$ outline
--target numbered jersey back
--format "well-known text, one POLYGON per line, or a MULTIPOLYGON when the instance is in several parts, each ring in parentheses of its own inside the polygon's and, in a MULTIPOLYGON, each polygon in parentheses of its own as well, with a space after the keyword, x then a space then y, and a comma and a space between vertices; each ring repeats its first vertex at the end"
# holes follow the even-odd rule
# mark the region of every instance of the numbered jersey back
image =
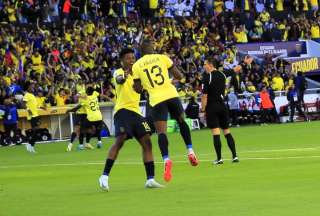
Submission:
POLYGON ((93 95, 87 96, 87 98, 81 102, 81 105, 85 108, 87 116, 87 119, 91 122, 97 121, 101 121, 102 120, 102 116, 99 105, 98 98, 99 94, 98 92, 94 92, 93 95))
POLYGON ((168 70, 173 64, 172 60, 168 56, 164 55, 156 54, 152 54, 144 56, 136 62, 133 66, 133 79, 140 79, 142 84, 143 88, 147 90, 150 96, 150 105, 153 106, 164 101, 178 96, 176 89, 172 84, 170 79, 168 70))

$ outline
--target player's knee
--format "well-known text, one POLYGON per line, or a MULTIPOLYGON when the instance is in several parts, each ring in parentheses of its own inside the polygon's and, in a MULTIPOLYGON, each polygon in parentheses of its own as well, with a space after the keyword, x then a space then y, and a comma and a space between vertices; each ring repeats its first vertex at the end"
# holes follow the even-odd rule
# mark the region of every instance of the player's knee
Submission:
POLYGON ((114 146, 115 148, 119 150, 120 149, 123 147, 124 141, 119 141, 115 143, 114 146))
POLYGON ((123 136, 117 137, 115 144, 114 144, 116 148, 121 149, 126 139, 126 137, 124 134, 123 136))
POLYGON ((176 119, 177 123, 179 124, 183 124, 185 121, 184 117, 185 116, 181 115, 177 118, 176 119))
POLYGON ((229 134, 230 134, 230 129, 224 129, 223 131, 225 136, 229 134))
POLYGON ((147 153, 152 152, 152 147, 151 142, 145 142, 141 145, 142 147, 142 149, 144 153, 147 153))
POLYGON ((218 128, 213 128, 212 130, 212 134, 215 135, 220 135, 220 129, 218 128))

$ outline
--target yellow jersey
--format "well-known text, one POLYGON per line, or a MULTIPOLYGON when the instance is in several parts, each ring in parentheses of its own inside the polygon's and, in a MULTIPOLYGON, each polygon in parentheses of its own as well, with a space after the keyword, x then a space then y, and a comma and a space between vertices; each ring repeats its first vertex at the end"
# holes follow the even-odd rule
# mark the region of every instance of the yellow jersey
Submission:
POLYGON ((150 98, 150 105, 154 106, 162 102, 175 97, 179 97, 176 88, 172 84, 169 75, 168 69, 172 67, 173 63, 171 59, 168 56, 159 54, 148 54, 150 55, 145 55, 141 58, 134 64, 132 69, 133 73, 133 79, 140 79, 142 85, 144 89, 148 91, 150 98))
POLYGON ((99 105, 98 99, 99 93, 95 91, 92 95, 88 96, 81 102, 81 106, 83 106, 86 111, 88 121, 93 122, 97 121, 101 121, 102 120, 102 116, 99 105))
POLYGON ((158 7, 158 0, 149 0, 149 8, 152 9, 157 9, 158 7))
POLYGON ((46 103, 45 104, 46 98, 47 97, 39 97, 37 96, 36 98, 39 109, 41 107, 45 107, 46 103))
POLYGON ((245 8, 244 6, 245 11, 249 11, 250 9, 250 5, 248 0, 245 0, 244 4, 245 8))
POLYGON ((284 89, 284 82, 282 78, 280 77, 274 77, 272 80, 272 84, 273 82, 272 86, 273 90, 278 91, 280 91, 284 89))
POLYGON ((33 55, 31 57, 32 64, 35 65, 40 65, 42 62, 42 56, 40 55, 37 56, 33 55))
POLYGON ((55 97, 56 102, 56 106, 63 106, 67 105, 65 104, 66 100, 66 97, 65 96, 61 96, 58 94, 56 94, 55 97))
POLYGON ((320 29, 318 25, 312 25, 310 30, 311 32, 311 37, 312 39, 317 38, 319 38, 320 36, 320 29))
MULTIPOLYGON (((80 91, 79 94, 79 100, 78 100, 80 104, 84 102, 86 100, 83 98, 87 96, 86 95, 84 91, 80 91)), ((86 111, 84 107, 82 105, 81 108, 77 110, 77 112, 75 113, 80 114, 86 114, 86 111)))
MULTIPOLYGON (((140 94, 139 94, 132 89, 133 83, 133 79, 132 75, 128 74, 127 78, 123 84, 119 84, 115 81, 114 80, 115 90, 116 100, 115 104, 114 113, 115 114, 121 109, 126 109, 134 112, 140 115, 141 115, 139 103, 140 101, 140 94)), ((114 72, 114 78, 115 80, 117 76, 124 76, 125 73, 123 69, 119 69, 114 72)))
POLYGON ((283 11, 284 10, 283 3, 285 1, 281 0, 277 0, 275 1, 276 5, 276 11, 283 11))
POLYGON ((317 7, 318 5, 318 0, 310 0, 310 5, 313 7, 317 7))
POLYGON ((29 121, 32 118, 38 117, 39 116, 38 107, 38 103, 36 97, 31 93, 28 92, 24 95, 23 100, 26 104, 26 108, 31 112, 31 115, 28 111, 27 118, 29 121))

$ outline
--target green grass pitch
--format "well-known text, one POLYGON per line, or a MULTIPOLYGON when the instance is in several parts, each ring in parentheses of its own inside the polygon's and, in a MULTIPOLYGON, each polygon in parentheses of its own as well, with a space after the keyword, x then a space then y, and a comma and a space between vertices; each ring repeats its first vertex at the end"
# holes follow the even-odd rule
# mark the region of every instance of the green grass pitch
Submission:
POLYGON ((222 141, 225 164, 220 166, 212 166, 212 161, 215 157, 212 141, 212 137, 209 130, 192 131, 194 147, 200 161, 199 167, 192 167, 187 160, 185 147, 179 134, 169 134, 171 158, 173 162, 173 180, 169 183, 164 183, 162 176, 163 167, 155 136, 152 137, 156 166, 156 179, 161 183, 166 184, 166 189, 144 189, 145 177, 144 169, 141 159, 141 150, 137 142, 132 140, 126 143, 111 173, 109 181, 110 187, 110 192, 101 191, 98 186, 98 178, 102 171, 108 147, 112 144, 113 139, 104 139, 103 149, 66 152, 66 143, 60 143, 40 144, 36 146, 37 154, 27 153, 24 146, 0 148, 0 216, 89 216, 110 215, 108 216, 144 215, 161 216, 165 215, 226 216, 319 216, 320 186, 320 122, 302 123, 261 126, 251 126, 232 129, 241 162, 235 165, 230 162, 230 153, 223 137, 222 141))

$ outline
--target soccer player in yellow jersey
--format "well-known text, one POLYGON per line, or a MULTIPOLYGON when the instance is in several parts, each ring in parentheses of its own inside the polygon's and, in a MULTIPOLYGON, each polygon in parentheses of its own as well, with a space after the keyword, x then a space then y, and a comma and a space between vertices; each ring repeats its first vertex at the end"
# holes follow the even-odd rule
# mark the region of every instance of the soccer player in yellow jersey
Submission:
MULTIPOLYGON (((67 111, 67 113, 76 111, 83 107, 86 113, 86 118, 84 124, 84 129, 86 133, 86 144, 83 146, 90 149, 94 149, 93 148, 90 143, 91 135, 93 134, 93 130, 95 130, 97 135, 98 140, 98 144, 102 145, 101 144, 101 136, 100 132, 104 125, 101 111, 100 110, 98 98, 99 94, 92 86, 88 86, 86 90, 86 92, 87 96, 75 107, 67 111)), ((83 143, 81 143, 81 139, 79 139, 80 143, 80 149, 82 149, 82 147, 83 143)))
MULTIPOLYGON (((85 108, 83 107, 81 107, 81 108, 77 110, 75 114, 73 115, 74 123, 74 133, 73 131, 70 138, 70 142, 67 147, 67 151, 71 151, 73 146, 73 143, 77 136, 79 137, 79 143, 80 143, 79 147, 80 151, 84 147, 83 145, 85 133, 85 129, 84 124, 86 121, 86 117, 87 117, 85 108)), ((78 101, 81 105, 82 102, 86 97, 85 91, 80 91, 77 96, 78 96, 78 101)), ((97 147, 100 148, 101 148, 101 141, 99 141, 97 147)))
POLYGON ((27 82, 25 86, 26 92, 23 98, 24 106, 24 107, 27 111, 27 119, 30 123, 31 127, 31 133, 29 134, 28 141, 29 142, 26 146, 27 150, 28 151, 32 153, 35 153, 34 144, 35 146, 36 138, 36 131, 39 127, 40 123, 40 121, 38 109, 39 107, 35 95, 33 94, 34 90, 34 84, 30 82, 27 82))
POLYGON ((171 59, 165 55, 155 54, 154 53, 153 43, 148 40, 144 40, 141 46, 141 52, 143 57, 141 58, 132 67, 134 83, 134 88, 137 92, 141 92, 143 88, 148 92, 150 103, 152 109, 151 113, 158 136, 158 144, 165 164, 164 177, 165 181, 170 181, 172 177, 171 173, 172 163, 169 157, 168 145, 168 141, 166 133, 167 129, 168 112, 170 116, 176 120, 180 128, 180 133, 188 150, 188 157, 191 165, 196 166, 198 161, 192 147, 191 135, 189 128, 184 119, 184 111, 176 89, 172 84, 169 75, 170 72, 175 78, 180 80, 182 76, 179 70, 174 65, 171 59))
POLYGON ((126 140, 135 137, 142 147, 143 158, 147 179, 145 186, 147 188, 157 188, 164 187, 154 180, 154 163, 152 151, 152 145, 150 137, 151 131, 149 126, 145 119, 142 116, 139 104, 141 95, 132 90, 133 80, 131 68, 135 60, 134 50, 126 48, 121 51, 120 56, 122 68, 116 70, 114 74, 116 93, 116 103, 114 109, 114 116, 115 134, 116 140, 109 150, 108 157, 105 164, 103 174, 99 179, 100 187, 105 190, 109 190, 109 186, 108 182, 109 174, 120 150, 126 140))

